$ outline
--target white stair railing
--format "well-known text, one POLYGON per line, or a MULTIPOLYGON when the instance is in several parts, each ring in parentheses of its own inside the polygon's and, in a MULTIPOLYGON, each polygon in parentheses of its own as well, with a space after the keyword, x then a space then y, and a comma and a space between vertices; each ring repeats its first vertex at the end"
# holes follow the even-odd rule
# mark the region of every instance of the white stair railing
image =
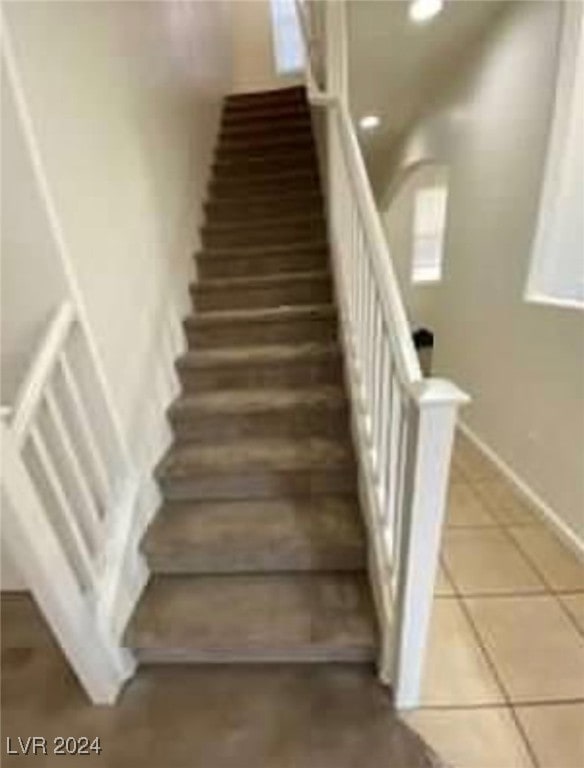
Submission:
POLYGON ((325 91, 319 88, 312 67, 318 46, 312 33, 308 41, 306 31, 312 29, 305 3, 297 5, 306 44, 306 80, 309 103, 326 111, 327 126, 326 147, 327 196, 331 257, 339 306, 363 499, 372 549, 371 572, 382 636, 380 677, 393 686, 396 707, 411 708, 418 704, 439 552, 457 410, 468 398, 455 385, 443 380, 423 379, 392 262, 347 104, 347 56, 346 11, 343 1, 316 4, 324 9, 325 91))
POLYGON ((2 447, 3 538, 34 597, 90 698, 96 703, 111 703, 134 668, 134 661, 114 637, 104 605, 112 572, 109 547, 124 501, 124 493, 132 471, 94 352, 72 303, 63 303, 50 323, 12 408, 3 408, 2 447))

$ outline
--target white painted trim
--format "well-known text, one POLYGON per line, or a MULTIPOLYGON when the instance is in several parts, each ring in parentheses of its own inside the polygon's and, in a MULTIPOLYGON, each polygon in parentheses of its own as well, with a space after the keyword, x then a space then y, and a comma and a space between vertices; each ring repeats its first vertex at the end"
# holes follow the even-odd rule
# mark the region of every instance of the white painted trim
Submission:
POLYGON ((577 535, 559 516, 495 451, 466 424, 463 420, 459 419, 458 426, 460 430, 486 458, 492 462, 517 491, 522 498, 527 502, 543 523, 547 525, 576 556, 584 561, 584 542, 577 535))
POLYGON ((71 303, 65 300, 57 310, 51 320, 37 347, 30 366, 16 396, 10 427, 20 447, 26 435, 26 431, 35 413, 48 381, 56 365, 64 343, 76 319, 74 307, 71 303))
POLYGON ((91 602, 83 591, 55 533, 9 429, 0 423, 2 438, 2 528, 4 540, 12 559, 18 562, 24 579, 82 685, 93 702, 101 704, 114 703, 125 681, 135 672, 135 662, 131 654, 114 643, 111 637, 96 620, 91 602))
POLYGON ((561 309, 567 309, 584 310, 584 303, 576 300, 560 299, 536 292, 531 293, 527 292, 525 296, 525 302, 529 304, 545 305, 561 309))
MULTIPOLYGON (((368 552, 368 573, 381 635, 381 648, 377 664, 379 677, 383 684, 391 686, 393 675, 394 601, 392 590, 393 579, 391 565, 388 561, 383 529, 378 523, 383 517, 374 491, 376 485, 371 447, 368 437, 366 408, 362 398, 362 383, 353 340, 347 319, 346 294, 341 287, 341 277, 338 270, 339 256, 331 258, 336 303, 339 308, 339 319, 343 351, 343 365, 345 384, 350 394, 350 420, 353 443, 357 448, 359 498, 364 515, 367 532, 368 552)), ((330 236, 331 250, 336 250, 337 245, 331 231, 330 236)))

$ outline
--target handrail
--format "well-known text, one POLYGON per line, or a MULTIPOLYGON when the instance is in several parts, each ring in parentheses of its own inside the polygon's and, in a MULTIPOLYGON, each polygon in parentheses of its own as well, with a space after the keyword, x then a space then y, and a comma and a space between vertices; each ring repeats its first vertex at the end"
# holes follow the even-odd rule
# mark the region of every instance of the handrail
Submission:
MULTIPOLYGON (((327 190, 331 254, 352 413, 352 424, 371 553, 371 577, 374 588, 380 631, 379 677, 392 684, 397 708, 408 708, 418 704, 446 503, 449 471, 458 408, 469 399, 452 382, 422 377, 397 278, 346 99, 347 67, 347 38, 344 0, 325 3, 326 92, 319 88, 312 70, 312 55, 306 56, 306 81, 309 103, 326 108, 327 190)), ((307 23, 303 23, 304 41, 308 53, 307 23)), ((301 20, 303 10, 297 5, 301 20)))
POLYGON ((389 251, 360 148, 346 105, 338 103, 338 122, 343 134, 347 162, 352 172, 350 178, 353 185, 359 212, 362 218, 366 237, 370 238, 372 261, 380 291, 380 300, 386 315, 385 319, 389 332, 394 342, 397 367, 404 384, 410 385, 422 379, 421 369, 414 345, 389 251))
POLYGON ((75 319, 75 312, 71 302, 65 301, 56 312, 40 342, 32 363, 18 391, 14 404, 11 426, 17 445, 20 446, 26 436, 27 429, 42 397, 45 386, 57 362, 60 350, 75 319))
POLYGON ((295 0, 306 54, 306 71, 308 98, 313 105, 321 107, 330 107, 335 110, 346 161, 351 171, 350 180, 353 186, 360 215, 363 221, 365 233, 369 240, 372 264, 380 291, 380 301, 385 315, 384 319, 393 343, 397 369, 403 384, 409 387, 422 379, 422 374, 417 354, 411 337, 411 333, 386 239, 385 238, 362 154, 348 109, 338 96, 320 89, 314 76, 306 19, 300 1, 295 0))

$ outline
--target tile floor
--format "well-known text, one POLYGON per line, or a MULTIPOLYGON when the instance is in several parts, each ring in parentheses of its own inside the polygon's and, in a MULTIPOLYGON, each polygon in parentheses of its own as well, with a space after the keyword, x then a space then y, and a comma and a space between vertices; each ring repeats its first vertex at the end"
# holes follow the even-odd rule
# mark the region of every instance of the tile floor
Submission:
POLYGON ((584 566, 550 531, 487 459, 465 438, 459 437, 456 444, 448 507, 421 707, 405 718, 453 768, 584 768, 584 566))

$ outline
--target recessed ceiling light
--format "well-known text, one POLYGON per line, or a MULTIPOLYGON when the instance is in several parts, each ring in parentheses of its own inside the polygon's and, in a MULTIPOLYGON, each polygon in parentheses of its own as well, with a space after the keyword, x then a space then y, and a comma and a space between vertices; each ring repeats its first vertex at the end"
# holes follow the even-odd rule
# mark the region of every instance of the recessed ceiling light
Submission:
POLYGON ((360 127, 365 130, 372 130, 376 128, 380 125, 380 118, 376 115, 368 115, 361 118, 359 122, 360 127))
POLYGON ((411 0, 409 11, 409 15, 411 20, 417 23, 423 23, 433 18, 443 10, 444 0, 411 0))

